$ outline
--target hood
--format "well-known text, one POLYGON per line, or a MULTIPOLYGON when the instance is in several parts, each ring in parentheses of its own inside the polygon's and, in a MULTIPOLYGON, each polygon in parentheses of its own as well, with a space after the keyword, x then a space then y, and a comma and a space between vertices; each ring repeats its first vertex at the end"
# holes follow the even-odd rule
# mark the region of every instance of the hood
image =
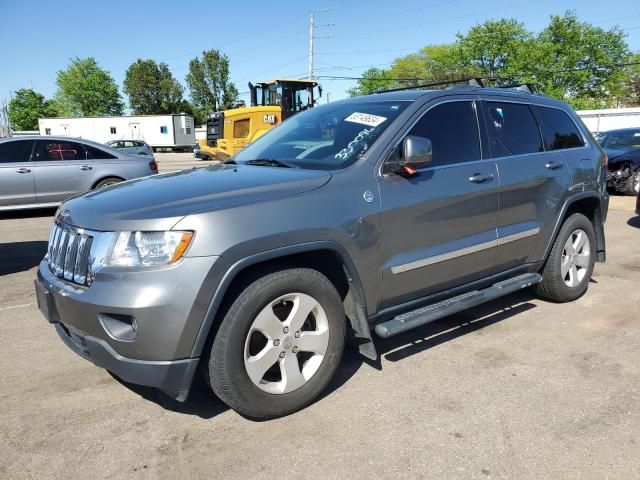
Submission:
POLYGON ((640 166, 640 149, 633 148, 629 149, 621 149, 605 148, 603 149, 606 154, 608 158, 610 163, 615 163, 625 161, 630 161, 640 166))
POLYGON ((258 202, 319 188, 330 180, 331 175, 325 171, 245 165, 219 165, 157 175, 129 181, 79 196, 65 202, 61 209, 65 211, 65 222, 76 226, 94 230, 168 230, 185 216, 199 212, 220 209, 241 204, 258 202))

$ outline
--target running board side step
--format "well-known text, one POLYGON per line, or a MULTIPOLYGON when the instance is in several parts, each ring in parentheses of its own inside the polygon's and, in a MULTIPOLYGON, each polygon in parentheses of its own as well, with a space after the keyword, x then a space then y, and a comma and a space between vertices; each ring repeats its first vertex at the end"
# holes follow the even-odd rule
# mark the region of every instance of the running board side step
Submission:
POLYGON ((392 319, 377 325, 374 330, 379 337, 388 338, 409 330, 422 326, 445 317, 476 306, 542 282, 542 277, 537 273, 527 273, 497 283, 483 290, 476 290, 430 305, 397 316, 392 319))

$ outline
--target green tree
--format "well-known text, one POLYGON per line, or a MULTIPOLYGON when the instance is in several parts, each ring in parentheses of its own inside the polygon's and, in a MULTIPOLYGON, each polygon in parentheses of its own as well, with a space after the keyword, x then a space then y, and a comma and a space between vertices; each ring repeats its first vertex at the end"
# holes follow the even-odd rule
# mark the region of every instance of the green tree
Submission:
POLYGON ((75 56, 66 70, 59 71, 57 75, 57 83, 58 89, 55 97, 62 115, 82 116, 121 115, 124 107, 117 85, 108 72, 100 68, 94 58, 81 59, 75 56))
POLYGON ((535 39, 532 33, 526 30, 523 24, 513 19, 488 20, 483 24, 474 26, 465 34, 458 34, 457 48, 452 53, 457 56, 458 70, 484 78, 495 78, 494 83, 501 84, 514 82, 512 77, 517 77, 517 81, 523 81, 527 74, 531 51, 535 49, 535 39))
POLYGON ((47 110, 47 103, 44 96, 37 92, 31 89, 21 89, 15 92, 15 95, 9 103, 8 114, 14 129, 19 130, 38 130, 38 118, 44 117, 47 110))
POLYGON ((631 65, 628 66, 627 71, 626 89, 624 97, 624 102, 625 106, 640 106, 640 52, 636 52, 631 58, 629 62, 631 65))
POLYGON ((393 82, 389 78, 388 71, 372 67, 364 72, 358 81, 356 86, 348 90, 347 92, 351 97, 371 94, 377 91, 391 88, 393 82))
POLYGON ((460 46, 456 44, 441 44, 439 45, 429 45, 423 48, 416 53, 397 58, 389 71, 389 76, 395 78, 401 78, 416 79, 403 82, 408 86, 427 83, 434 83, 455 80, 467 76, 472 76, 475 72, 473 68, 462 66, 460 59, 460 46))
POLYGON ((208 113, 231 108, 238 95, 238 91, 235 86, 230 80, 228 56, 214 49, 203 51, 202 58, 196 57, 189 62, 189 72, 185 78, 195 107, 203 110, 208 113))
POLYGON ((187 100, 182 100, 178 108, 179 113, 184 113, 190 115, 194 118, 195 125, 198 126, 206 125, 207 117, 207 112, 203 109, 197 107, 187 100))
POLYGON ((151 114, 170 114, 179 112, 183 101, 183 88, 171 73, 166 63, 157 64, 153 59, 139 59, 130 65, 125 75, 123 92, 129 97, 129 105, 133 113, 142 115, 151 114))
POLYGON ((539 35, 536 50, 532 56, 532 63, 535 80, 541 91, 553 97, 567 101, 576 108, 601 108, 615 105, 618 99, 622 97, 626 88, 627 72, 618 65, 627 62, 631 56, 622 31, 616 27, 606 30, 578 20, 574 12, 567 12, 562 16, 552 16, 549 24, 539 35))

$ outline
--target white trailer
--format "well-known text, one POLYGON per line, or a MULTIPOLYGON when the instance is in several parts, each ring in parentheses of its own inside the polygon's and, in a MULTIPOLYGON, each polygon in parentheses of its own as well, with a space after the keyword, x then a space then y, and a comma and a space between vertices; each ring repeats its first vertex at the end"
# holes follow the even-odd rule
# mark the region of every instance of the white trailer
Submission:
POLYGON ((130 116, 98 117, 42 118, 38 120, 40 135, 70 136, 92 140, 101 143, 105 143, 111 140, 129 139, 142 140, 154 148, 166 148, 185 149, 192 148, 196 142, 193 116, 181 114, 175 115, 152 115, 130 116))
POLYGON ((196 127, 195 130, 195 136, 196 142, 199 142, 199 140, 207 138, 206 137, 206 126, 202 127, 196 127))
POLYGON ((620 108, 618 109, 586 110, 576 112, 581 118, 589 130, 594 133, 624 128, 640 128, 640 108, 620 108))

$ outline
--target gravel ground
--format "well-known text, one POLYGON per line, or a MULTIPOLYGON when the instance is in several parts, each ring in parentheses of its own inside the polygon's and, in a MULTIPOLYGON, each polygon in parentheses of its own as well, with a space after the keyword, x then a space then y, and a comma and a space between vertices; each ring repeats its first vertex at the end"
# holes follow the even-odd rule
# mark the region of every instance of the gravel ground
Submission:
MULTIPOLYGON (((376 365, 365 363, 352 351, 347 352, 337 377, 321 400, 299 413, 274 421, 252 422, 233 412, 200 385, 184 405, 172 401, 150 389, 125 384, 66 349, 36 308, 32 283, 38 262, 44 253, 52 211, 0 214, 0 441, 0 479, 77 479, 272 478, 398 478, 627 479, 640 478, 640 325, 638 318, 640 274, 640 217, 634 216, 632 198, 614 197, 607 222, 608 262, 596 266, 593 282, 584 298, 571 304, 557 305, 539 300, 525 291, 377 344, 383 359, 376 365)), ((191 158, 157 154, 163 171, 194 163, 191 158)))

